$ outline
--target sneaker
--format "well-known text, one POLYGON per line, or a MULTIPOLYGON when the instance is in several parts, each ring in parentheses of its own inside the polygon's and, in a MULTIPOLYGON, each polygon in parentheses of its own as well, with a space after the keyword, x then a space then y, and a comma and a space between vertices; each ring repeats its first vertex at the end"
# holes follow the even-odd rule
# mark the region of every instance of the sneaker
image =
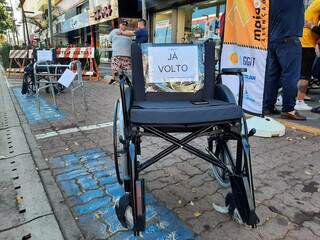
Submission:
POLYGON ((111 79, 109 83, 109 85, 111 85, 115 83, 117 81, 113 79, 111 79))
POLYGON ((301 100, 297 100, 296 103, 295 110, 305 111, 309 111, 313 108, 311 107, 304 102, 306 101, 301 100))
POLYGON ((277 99, 276 106, 282 106, 283 104, 283 100, 281 95, 279 95, 277 99))

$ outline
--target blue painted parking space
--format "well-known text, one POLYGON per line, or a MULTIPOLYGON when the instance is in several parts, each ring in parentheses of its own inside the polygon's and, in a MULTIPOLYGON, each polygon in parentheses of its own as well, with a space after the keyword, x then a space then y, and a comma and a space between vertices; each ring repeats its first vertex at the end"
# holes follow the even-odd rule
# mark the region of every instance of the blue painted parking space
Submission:
MULTIPOLYGON (((61 156, 50 160, 50 166, 53 171, 55 178, 72 210, 73 215, 78 222, 81 229, 85 234, 87 239, 114 239, 118 240, 129 239, 136 239, 131 231, 123 228, 116 217, 114 206, 116 202, 124 193, 121 187, 117 182, 115 175, 115 171, 112 160, 99 148, 88 150, 61 156)), ((146 193, 147 213, 147 226, 146 230, 143 234, 143 239, 157 240, 174 239, 195 239, 196 237, 192 231, 178 219, 176 215, 156 200, 151 194, 146 193)))
POLYGON ((64 113, 63 113, 56 108, 53 103, 49 103, 44 97, 40 96, 40 107, 41 111, 39 112, 37 108, 36 101, 36 97, 34 96, 30 96, 22 95, 21 93, 21 89, 19 88, 14 88, 13 91, 18 101, 20 106, 26 117, 29 123, 39 123, 47 121, 51 121, 64 119, 64 113))

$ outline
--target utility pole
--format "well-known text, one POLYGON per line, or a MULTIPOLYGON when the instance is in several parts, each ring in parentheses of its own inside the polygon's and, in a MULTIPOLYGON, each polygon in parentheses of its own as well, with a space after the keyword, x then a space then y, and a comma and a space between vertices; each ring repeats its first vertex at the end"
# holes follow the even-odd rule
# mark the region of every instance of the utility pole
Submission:
POLYGON ((48 0, 48 19, 49 35, 49 39, 50 47, 53 47, 53 35, 52 20, 52 7, 51 0, 48 0))
POLYGON ((23 11, 21 11, 22 17, 22 22, 23 36, 24 42, 26 46, 27 44, 26 34, 25 27, 25 23, 23 11))
POLYGON ((25 13, 23 6, 22 0, 20 0, 20 4, 22 11, 22 17, 24 32, 23 30, 24 34, 24 39, 26 44, 30 46, 31 45, 30 42, 29 33, 28 29, 26 16, 25 13), (27 37, 27 41, 26 39, 27 37))
POLYGON ((142 18, 146 20, 147 20, 147 13, 146 0, 142 0, 142 18))

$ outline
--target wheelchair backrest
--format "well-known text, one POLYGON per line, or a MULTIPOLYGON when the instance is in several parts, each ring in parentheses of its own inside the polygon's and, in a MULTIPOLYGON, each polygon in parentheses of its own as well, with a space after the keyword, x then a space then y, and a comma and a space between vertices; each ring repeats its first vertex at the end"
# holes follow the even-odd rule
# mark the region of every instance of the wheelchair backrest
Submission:
POLYGON ((212 99, 214 95, 215 73, 215 42, 207 42, 203 44, 145 44, 139 45, 133 42, 132 49, 132 79, 134 95, 133 97, 135 101, 158 101, 183 100, 198 101, 212 99))
POLYGON ((40 62, 47 63, 45 62, 55 63, 56 61, 56 53, 55 49, 51 48, 52 49, 35 49, 34 53, 34 57, 36 62, 40 62))

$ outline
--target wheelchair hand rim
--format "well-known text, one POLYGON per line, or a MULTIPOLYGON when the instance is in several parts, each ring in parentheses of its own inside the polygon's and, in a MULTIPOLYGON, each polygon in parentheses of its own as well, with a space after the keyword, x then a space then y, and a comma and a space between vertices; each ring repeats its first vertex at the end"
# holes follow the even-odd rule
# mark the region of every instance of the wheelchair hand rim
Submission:
MULTIPOLYGON (((118 182, 121 186, 123 183, 123 178, 121 177, 120 170, 119 158, 121 157, 120 154, 122 154, 122 157, 125 157, 126 153, 125 154, 124 149, 122 141, 124 140, 122 136, 121 138, 121 134, 122 133, 118 134, 118 120, 119 114, 120 116, 122 112, 120 109, 121 107, 120 100, 118 99, 115 104, 114 110, 113 129, 113 136, 114 158, 116 174, 118 182), (121 147, 117 146, 120 144, 121 147)), ((119 118, 119 122, 122 121, 119 118)), ((119 127, 120 127, 120 123, 119 123, 119 127)), ((123 129, 122 132, 124 132, 123 129)))

